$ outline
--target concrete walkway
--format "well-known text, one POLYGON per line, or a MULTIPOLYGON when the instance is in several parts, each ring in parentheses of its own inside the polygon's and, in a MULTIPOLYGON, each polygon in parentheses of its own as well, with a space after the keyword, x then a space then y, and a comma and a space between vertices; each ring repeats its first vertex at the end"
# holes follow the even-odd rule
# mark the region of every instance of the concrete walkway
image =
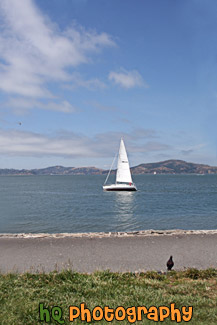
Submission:
POLYGON ((174 269, 177 270, 192 267, 200 269, 205 269, 211 267, 217 268, 217 231, 197 231, 193 232, 185 231, 173 231, 157 232, 146 231, 137 233, 105 234, 60 234, 48 235, 44 234, 32 235, 0 235, 0 272, 4 273, 7 272, 43 271, 47 272, 56 269, 70 268, 76 271, 83 272, 92 272, 98 270, 124 271, 129 271, 133 272, 137 271, 158 270, 165 271, 168 258, 172 254, 175 264, 174 269))

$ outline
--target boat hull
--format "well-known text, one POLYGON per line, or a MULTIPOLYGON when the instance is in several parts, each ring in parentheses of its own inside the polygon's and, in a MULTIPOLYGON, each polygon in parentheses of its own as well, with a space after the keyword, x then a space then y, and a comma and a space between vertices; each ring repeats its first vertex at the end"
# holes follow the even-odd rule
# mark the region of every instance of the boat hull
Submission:
POLYGON ((113 184, 111 185, 107 185, 103 186, 103 190, 106 191, 137 191, 137 189, 135 185, 134 184, 130 185, 126 184, 113 184))

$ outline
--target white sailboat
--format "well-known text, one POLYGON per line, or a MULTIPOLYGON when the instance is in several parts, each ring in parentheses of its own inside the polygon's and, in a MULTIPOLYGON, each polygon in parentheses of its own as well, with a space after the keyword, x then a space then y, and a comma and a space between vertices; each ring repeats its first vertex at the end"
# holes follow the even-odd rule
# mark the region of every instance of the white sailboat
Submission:
POLYGON ((125 147, 123 139, 121 138, 120 146, 119 150, 118 161, 116 176, 116 180, 115 184, 107 185, 105 185, 109 176, 111 169, 110 170, 103 187, 103 190, 108 191, 137 191, 137 189, 135 185, 132 180, 129 164, 129 163, 125 147))

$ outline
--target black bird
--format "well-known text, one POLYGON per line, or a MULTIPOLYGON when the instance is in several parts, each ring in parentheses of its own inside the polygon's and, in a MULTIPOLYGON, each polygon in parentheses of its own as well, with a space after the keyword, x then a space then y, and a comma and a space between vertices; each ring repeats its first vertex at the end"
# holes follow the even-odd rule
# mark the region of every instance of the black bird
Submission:
POLYGON ((169 259, 167 262, 167 270, 170 271, 174 265, 174 263, 171 255, 169 259))

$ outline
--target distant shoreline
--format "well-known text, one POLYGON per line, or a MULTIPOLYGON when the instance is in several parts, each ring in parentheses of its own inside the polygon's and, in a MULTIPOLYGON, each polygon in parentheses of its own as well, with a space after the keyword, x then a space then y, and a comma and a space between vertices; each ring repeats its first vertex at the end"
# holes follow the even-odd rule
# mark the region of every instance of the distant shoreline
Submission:
MULTIPOLYGON (((155 174, 153 175, 160 174, 173 175, 198 174, 202 175, 209 174, 217 174, 217 167, 203 164, 192 163, 181 160, 172 159, 164 161, 152 163, 143 163, 136 166, 130 168, 132 175, 155 174)), ((0 170, 0 175, 9 175, 11 176, 16 175, 20 176, 25 175, 25 176, 44 175, 106 175, 109 171, 100 168, 92 167, 74 167, 54 166, 38 169, 9 169, 5 168, 0 170)), ((114 174, 116 170, 114 168, 110 173, 114 174)))

